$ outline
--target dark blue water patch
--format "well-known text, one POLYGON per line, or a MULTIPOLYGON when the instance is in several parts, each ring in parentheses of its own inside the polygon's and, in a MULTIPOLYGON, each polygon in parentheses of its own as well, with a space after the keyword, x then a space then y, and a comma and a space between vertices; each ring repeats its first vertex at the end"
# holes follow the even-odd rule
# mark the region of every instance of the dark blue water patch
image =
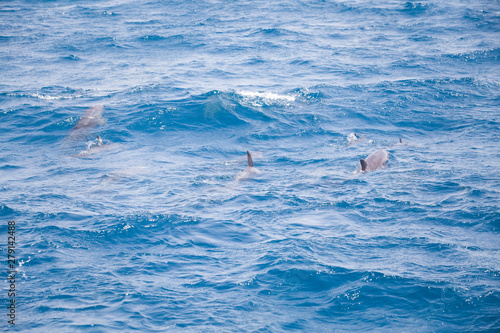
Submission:
POLYGON ((209 129, 220 129, 230 127, 238 127, 252 123, 267 123, 274 120, 265 113, 258 109, 246 106, 239 100, 239 96, 232 93, 221 93, 217 91, 213 91, 202 95, 193 96, 188 99, 171 101, 162 106, 153 104, 138 106, 138 111, 131 115, 137 119, 127 128, 131 129, 144 131, 171 130, 176 131, 180 130, 209 129))
POLYGON ((25 168, 24 167, 16 165, 4 164, 6 165, 0 166, 0 170, 8 172, 11 171, 15 171, 21 169, 25 168))
POLYGON ((123 48, 123 44, 118 41, 115 37, 99 37, 94 40, 95 44, 96 44, 102 47, 111 48, 123 48))
POLYGON ((462 211, 455 211, 456 220, 456 224, 463 227, 468 227, 473 226, 486 230, 490 230, 493 232, 498 232, 500 229, 500 214, 494 206, 488 206, 484 207, 478 206, 470 206, 462 211))
POLYGON ((111 11, 105 10, 99 10, 92 8, 80 5, 76 5, 71 9, 78 13, 79 17, 81 15, 88 18, 98 18, 115 17, 120 15, 119 13, 111 11))
POLYGON ((81 59, 78 56, 74 55, 67 55, 69 56, 65 56, 60 58, 61 60, 74 61, 78 61, 81 59))
POLYGON ((410 38, 410 39, 416 42, 436 42, 438 41, 434 38, 430 36, 426 35, 415 35, 411 37, 410 38))
POLYGON ((64 56, 60 58, 64 60, 64 57, 77 56, 75 55, 66 55, 69 53, 81 54, 84 51, 81 46, 84 43, 79 43, 78 40, 69 39, 69 40, 64 41, 64 43, 60 43, 56 45, 52 46, 54 51, 58 51, 62 54, 64 54, 64 56))
MULTIPOLYGON (((286 292, 296 291, 298 293, 305 292, 320 293, 327 293, 346 284, 350 284, 355 281, 364 278, 365 273, 352 271, 339 267, 335 267, 325 271, 313 271, 305 269, 292 268, 284 270, 283 269, 271 269, 265 275, 274 279, 278 279, 281 291, 286 292)), ((321 305, 324 303, 319 303, 315 305, 321 305)), ((260 284, 264 284, 263 280, 260 284)))
POLYGON ((449 181, 443 181, 445 182, 441 182, 435 183, 436 182, 428 183, 420 183, 419 186, 423 188, 421 189, 424 191, 428 191, 442 194, 447 193, 456 193, 462 191, 462 186, 458 183, 453 182, 449 181))
POLYGON ((147 35, 140 38, 140 39, 144 41, 158 41, 175 42, 179 43, 183 41, 185 36, 181 35, 164 36, 158 35, 147 35))
POLYGON ((409 15, 414 16, 422 15, 427 13, 432 4, 419 2, 406 2, 403 9, 402 8, 401 12, 409 15))
MULTIPOLYGON (((49 50, 47 50, 47 55, 50 56, 55 50, 64 57, 67 57, 69 53, 84 59, 95 59, 95 57, 102 60, 103 57, 113 56, 110 52, 117 52, 115 51, 123 52, 123 50, 128 48, 126 41, 110 36, 104 36, 87 33, 84 34, 80 33, 74 33, 76 34, 66 36, 62 38, 53 41, 49 50)), ((123 58, 123 53, 121 55, 123 58)))
MULTIPOLYGON (((384 89, 380 92, 400 94, 405 98, 409 98, 415 96, 419 96, 419 92, 423 89, 426 90, 427 98, 431 98, 435 100, 440 97, 440 94, 447 94, 447 97, 451 97, 460 98, 476 92, 475 90, 480 87, 486 90, 492 86, 478 82, 474 77, 462 77, 460 78, 444 78, 420 80, 405 80, 394 82, 385 82, 374 87, 373 89, 384 89), (404 96, 404 94, 408 94, 408 96, 404 96)), ((419 99, 424 100, 423 96, 419 99)))
POLYGON ((406 127, 421 128, 422 125, 426 127, 431 126, 428 130, 433 130, 434 125, 445 125, 444 129, 449 130, 455 129, 459 126, 463 126, 463 123, 473 124, 475 120, 471 118, 471 115, 481 113, 473 111, 477 108, 472 101, 478 98, 489 98, 489 93, 493 87, 486 85, 480 85, 480 90, 473 87, 477 85, 476 81, 464 79, 468 83, 462 84, 452 81, 446 81, 433 83, 429 81, 424 93, 419 87, 420 83, 416 82, 403 83, 399 85, 383 87, 383 92, 384 96, 379 102, 384 104, 382 111, 391 113, 395 111, 393 120, 401 126, 406 126, 404 124, 406 120, 401 118, 412 118, 411 123, 414 123, 426 113, 425 117, 421 119, 420 125, 410 125, 406 127), (455 117, 450 124, 450 119, 444 114, 454 108, 455 117), (442 106, 436 109, 436 105, 442 106), (408 85, 414 88, 408 88, 408 85))
POLYGON ((251 58, 245 61, 244 63, 247 65, 254 66, 258 65, 262 65, 267 64, 266 60, 258 57, 259 58, 251 58))
POLYGON ((17 123, 17 127, 20 129, 19 136, 12 138, 12 142, 20 142, 24 144, 49 144, 57 142, 70 133, 66 130, 73 125, 64 120, 55 123, 56 119, 57 119, 52 111, 43 111, 39 109, 36 113, 36 116, 33 118, 25 114, 19 114, 11 118, 10 123, 17 123), (38 128, 34 132, 33 128, 38 128), (24 127, 25 131, 21 131, 24 127))
POLYGON ((346 21, 355 26, 358 26, 361 21, 368 17, 384 17, 392 15, 394 12, 394 8, 390 6, 378 6, 373 3, 342 3, 322 1, 314 4, 309 4, 309 8, 314 9, 322 13, 331 13, 337 15, 344 16, 346 21))
POLYGON ((426 73, 431 74, 434 72, 430 70, 428 70, 428 66, 426 65, 425 60, 420 57, 419 58, 415 58, 413 59, 409 58, 404 60, 400 60, 396 61, 391 64, 391 67, 393 67, 396 69, 400 69, 416 71, 423 73, 428 72, 426 73))
POLYGON ((283 36, 300 35, 297 32, 281 28, 260 28, 255 31, 251 34, 263 34, 267 36, 277 36, 275 37, 283 36))
POLYGON ((14 36, 0 36, 0 44, 8 45, 11 42, 15 41, 18 38, 14 36))
POLYGON ((8 218, 10 217, 14 217, 19 214, 18 213, 17 211, 11 208, 4 204, 0 204, 0 216, 8 218))
POLYGON ((305 66, 309 66, 311 63, 311 61, 302 59, 296 59, 290 62, 291 65, 305 66))
MULTIPOLYGON (((428 323, 432 328, 437 323, 447 322, 444 331, 450 330, 454 331, 465 325, 471 329, 484 328, 494 324, 497 320, 491 320, 491 306, 488 314, 479 322, 471 323, 470 319, 474 317, 475 302, 470 302, 451 287, 441 284, 434 284, 428 287, 417 281, 402 279, 379 274, 375 274, 360 281, 354 289, 348 290, 345 294, 335 297, 317 313, 325 320, 334 321, 336 317, 340 316, 344 317, 347 311, 352 319, 362 316, 371 325, 390 328, 395 323, 386 319, 382 316, 373 314, 369 309, 376 308, 378 304, 384 304, 384 312, 388 311, 400 318, 405 318, 404 313, 408 314, 415 312, 424 314, 428 323), (458 313, 463 313, 464 317, 452 323, 449 322, 449 316, 454 317, 458 313)), ((402 322, 400 325, 406 326, 402 322)))
MULTIPOLYGON (((190 52, 198 48, 204 48, 208 45, 204 42, 204 38, 202 35, 190 34, 177 34, 171 35, 167 33, 165 35, 159 34, 154 34, 142 36, 137 39, 140 44, 140 47, 147 47, 153 49, 155 49, 160 46, 164 48, 162 52, 163 56, 172 52, 178 52, 181 50, 190 50, 190 52)), ((215 52, 220 52, 224 50, 222 50, 216 47, 215 52)), ((210 46, 216 45, 215 43, 210 46)))
MULTIPOLYGON (((59 213, 48 213, 40 212, 33 215, 33 221, 36 223, 40 223, 43 221, 48 220, 52 222, 63 221, 67 221, 82 222, 87 220, 92 216, 70 213, 63 212, 59 213)), ((43 195, 47 195, 45 194, 40 194, 43 195)))
POLYGON ((468 9, 463 18, 474 23, 475 27, 479 29, 482 29, 496 33, 500 32, 500 17, 498 14, 498 12, 493 9, 486 8, 486 10, 482 9, 480 10, 476 10, 468 9))
POLYGON ((471 62, 480 64, 489 63, 493 64, 493 65, 498 63, 500 56, 500 48, 493 48, 489 49, 476 50, 472 52, 464 53, 444 54, 443 57, 448 58, 460 60, 464 62, 471 62))
MULTIPOLYGON (((349 320, 364 317, 363 325, 375 325, 379 327, 390 327, 396 323, 385 319, 380 314, 390 312, 397 316, 403 325, 404 317, 415 311, 427 313, 429 322, 441 321, 444 308, 452 316, 459 312, 466 313, 473 318, 475 305, 467 302, 466 298, 445 283, 429 283, 412 279, 408 279, 371 272, 353 271, 338 268, 325 272, 319 272, 296 269, 284 270, 275 269, 255 279, 261 290, 259 296, 263 301, 280 302, 282 307, 286 302, 290 306, 304 308, 312 308, 321 319, 334 324, 339 317, 349 320), (378 309, 379 315, 372 317, 371 309, 378 309)), ((498 319, 490 320, 494 310, 491 306, 485 306, 487 310, 486 320, 480 323, 481 328, 495 323, 498 319)), ((459 324, 455 328, 467 323, 468 318, 459 324)), ((474 301, 482 302, 479 298, 474 301)), ((493 300, 498 297, 489 298, 493 300)))
MULTIPOLYGON (((104 239, 108 241, 114 242, 126 240, 132 240, 136 237, 143 235, 142 237, 149 237, 156 233, 163 233, 167 234, 171 232, 176 228, 186 227, 196 225, 200 223, 200 219, 195 216, 183 216, 172 214, 138 214, 127 216, 117 216, 113 215, 97 217, 92 219, 92 226, 97 229, 87 231, 89 235, 98 239, 104 239)), ((149 241, 156 241, 161 242, 158 244, 164 244, 165 240, 155 237, 149 241)))
POLYGON ((154 19, 146 19, 144 20, 139 20, 129 21, 125 21, 125 24, 130 25, 134 25, 141 26, 145 25, 152 26, 156 26, 160 25, 164 23, 162 20, 154 19))
POLYGON ((174 100, 190 98, 192 95, 189 91, 173 86, 166 84, 161 84, 153 83, 151 84, 139 85, 130 87, 124 90, 120 90, 112 92, 106 97, 110 97, 116 106, 117 112, 115 113, 124 114, 132 106, 138 106, 146 104, 151 105, 156 105, 161 102, 166 104, 174 100), (124 100, 130 103, 122 107, 124 100))
POLYGON ((70 114, 64 113, 54 113, 52 119, 51 123, 47 124, 41 130, 48 133, 61 132, 64 134, 69 135, 72 128, 76 125, 80 118, 81 117, 75 116, 70 116, 70 114))

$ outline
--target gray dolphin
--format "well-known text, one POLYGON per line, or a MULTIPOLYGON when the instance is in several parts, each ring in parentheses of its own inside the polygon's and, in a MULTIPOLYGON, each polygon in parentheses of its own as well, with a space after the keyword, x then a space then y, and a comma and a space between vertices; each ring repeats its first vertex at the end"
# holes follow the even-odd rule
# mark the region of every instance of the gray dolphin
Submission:
POLYGON ((247 168, 236 176, 236 180, 240 181, 243 180, 247 180, 256 176, 260 174, 262 172, 261 171, 254 167, 254 165, 252 157, 249 151, 247 151, 248 164, 247 168))
POLYGON ((357 144, 366 140, 365 136, 364 135, 360 135, 354 132, 352 133, 351 133, 347 136, 348 146, 351 146, 357 144))
POLYGON ((92 155, 99 152, 106 150, 109 150, 117 148, 120 145, 117 143, 104 144, 100 136, 97 136, 97 139, 94 141, 89 143, 87 149, 84 151, 82 151, 76 155, 72 155, 72 156, 77 157, 88 158, 92 158, 92 155))
POLYGON ((72 129, 72 131, 78 131, 84 129, 90 129, 98 125, 102 125, 106 122, 102 115, 104 109, 104 105, 97 105, 87 109, 83 115, 77 123, 72 129))
POLYGON ((365 159, 360 159, 361 167, 361 171, 364 172, 372 171, 385 166, 386 162, 388 161, 389 155, 387 151, 383 150, 379 150, 371 154, 365 159))
POLYGON ((77 123, 72 129, 67 139, 71 141, 80 140, 84 138, 88 133, 91 129, 97 125, 103 125, 106 123, 106 119, 102 115, 104 109, 104 105, 97 105, 87 109, 77 123))

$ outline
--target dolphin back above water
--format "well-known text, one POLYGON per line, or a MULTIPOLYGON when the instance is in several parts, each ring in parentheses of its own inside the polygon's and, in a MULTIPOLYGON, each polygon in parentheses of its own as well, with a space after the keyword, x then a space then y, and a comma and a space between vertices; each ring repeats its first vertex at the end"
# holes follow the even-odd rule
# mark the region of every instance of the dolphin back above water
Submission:
POLYGON ((251 155, 249 151, 247 151, 248 166, 245 170, 241 172, 236 176, 236 180, 240 181, 243 180, 247 180, 252 178, 260 174, 262 172, 256 168, 254 166, 253 160, 251 155))
POLYGON ((254 165, 253 160, 249 151, 247 151, 248 165, 248 167, 254 167, 254 165))
POLYGON ((384 150, 380 150, 371 154, 365 159, 360 159, 361 167, 361 171, 364 172, 372 171, 382 167, 384 167, 388 160, 389 156, 388 152, 384 150))

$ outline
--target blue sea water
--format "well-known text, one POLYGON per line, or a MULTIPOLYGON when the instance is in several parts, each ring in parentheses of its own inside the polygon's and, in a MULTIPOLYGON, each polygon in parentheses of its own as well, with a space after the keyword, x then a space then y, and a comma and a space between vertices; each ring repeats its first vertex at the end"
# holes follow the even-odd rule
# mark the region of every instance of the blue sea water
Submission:
POLYGON ((0 325, 5 331, 45 332, 500 332, 500 5, 498 1, 318 1, 314 0, 258 1, 173 1, 143 0, 55 1, 4 1, 0 3, 0 250, 3 257, 0 325), (16 221, 16 326, 8 325, 7 239, 9 221, 16 221), (359 160, 380 148, 390 152, 387 168, 358 174, 359 160), (104 105, 104 121, 75 135, 73 129, 89 107, 104 105), (236 176, 247 167, 246 150, 250 150, 260 174, 251 180, 237 181, 236 176), (97 134, 104 141, 103 149, 95 149, 97 134))

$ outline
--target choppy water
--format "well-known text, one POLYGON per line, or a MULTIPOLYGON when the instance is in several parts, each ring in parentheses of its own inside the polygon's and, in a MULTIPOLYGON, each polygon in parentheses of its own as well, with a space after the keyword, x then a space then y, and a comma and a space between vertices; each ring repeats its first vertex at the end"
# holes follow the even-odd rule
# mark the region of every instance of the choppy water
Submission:
POLYGON ((0 3, 0 180, 1 251, 7 260, 7 222, 15 219, 18 264, 16 327, 7 324, 7 281, 2 286, 1 326, 6 329, 28 332, 130 332, 275 332, 294 331, 317 332, 489 332, 500 330, 499 206, 500 8, 498 1, 280 1, 12 1, 0 3), (388 167, 367 173, 356 173, 360 160, 378 149, 386 149, 390 156, 388 167), (77 135, 72 130, 87 108, 103 104, 105 121, 77 135), (260 176, 246 181, 235 181, 237 174, 246 168, 246 150, 252 151, 260 176), (97 134, 103 139, 105 149, 96 149, 97 134))

